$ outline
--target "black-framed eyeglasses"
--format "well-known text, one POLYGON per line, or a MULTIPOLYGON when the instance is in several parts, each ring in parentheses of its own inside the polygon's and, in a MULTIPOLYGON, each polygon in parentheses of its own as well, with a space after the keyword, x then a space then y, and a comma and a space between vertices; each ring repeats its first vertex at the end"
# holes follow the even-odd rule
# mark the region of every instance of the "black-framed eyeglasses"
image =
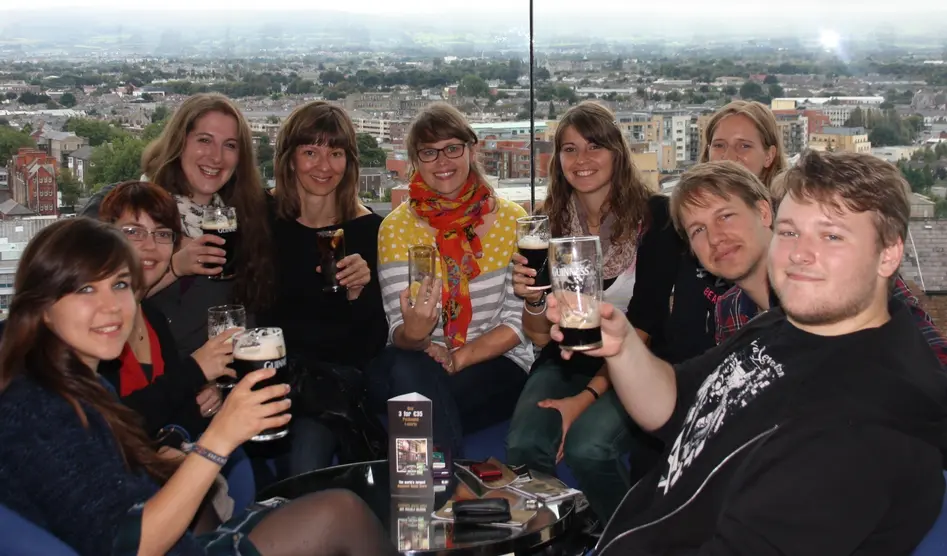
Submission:
POLYGON ((440 154, 442 152, 447 159, 455 159, 460 157, 465 153, 466 143, 461 143, 459 144, 452 144, 440 149, 429 148, 418 150, 418 157, 420 161, 428 163, 436 161, 440 154))
POLYGON ((170 230, 149 230, 145 228, 136 226, 125 226, 120 229, 126 237, 135 242, 142 242, 149 236, 153 236, 156 243, 161 244, 173 244, 175 239, 175 233, 170 230))

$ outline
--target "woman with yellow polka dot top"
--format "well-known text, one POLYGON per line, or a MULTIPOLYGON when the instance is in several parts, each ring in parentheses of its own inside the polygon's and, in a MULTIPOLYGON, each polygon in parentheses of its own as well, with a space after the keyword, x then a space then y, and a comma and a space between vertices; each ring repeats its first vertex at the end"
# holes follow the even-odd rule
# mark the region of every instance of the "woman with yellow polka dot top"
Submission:
POLYGON ((389 327, 388 346, 369 371, 369 396, 378 405, 395 396, 415 391, 433 400, 435 445, 461 456, 463 435, 509 419, 533 361, 533 348, 522 332, 522 302, 513 292, 511 256, 516 250, 516 219, 527 215, 522 207, 494 195, 475 159, 476 135, 460 112, 445 103, 436 103, 421 112, 410 127, 405 144, 414 169, 408 200, 385 218, 378 235, 378 274, 389 327), (414 297, 408 283, 408 251, 414 245, 433 245, 436 253, 436 279, 424 281, 414 297))

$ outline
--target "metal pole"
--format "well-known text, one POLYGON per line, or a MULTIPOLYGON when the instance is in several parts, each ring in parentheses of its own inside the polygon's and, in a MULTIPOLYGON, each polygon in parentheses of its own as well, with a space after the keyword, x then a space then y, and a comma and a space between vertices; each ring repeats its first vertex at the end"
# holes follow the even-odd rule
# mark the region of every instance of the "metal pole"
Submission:
POLYGON ((535 105, 534 96, 535 92, 534 75, 535 62, 534 45, 534 19, 533 0, 529 0, 529 62, 530 90, 529 98, 530 106, 530 213, 535 215, 535 207, 536 203, 535 194, 535 176, 536 172, 535 157, 536 153, 535 148, 535 105))

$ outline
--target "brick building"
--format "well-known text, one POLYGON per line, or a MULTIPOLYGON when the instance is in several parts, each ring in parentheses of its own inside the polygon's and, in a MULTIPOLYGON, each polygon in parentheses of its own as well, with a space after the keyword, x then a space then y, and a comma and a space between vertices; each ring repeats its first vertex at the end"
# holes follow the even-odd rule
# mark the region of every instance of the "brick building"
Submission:
POLYGON ((10 190, 14 201, 41 216, 58 216, 58 192, 57 179, 59 164, 55 157, 39 149, 21 148, 12 159, 9 169, 10 190))

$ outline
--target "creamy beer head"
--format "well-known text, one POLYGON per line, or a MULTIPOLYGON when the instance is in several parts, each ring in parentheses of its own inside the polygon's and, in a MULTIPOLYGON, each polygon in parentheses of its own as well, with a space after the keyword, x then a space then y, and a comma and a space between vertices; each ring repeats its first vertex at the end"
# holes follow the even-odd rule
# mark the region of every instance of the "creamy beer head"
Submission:
POLYGON ((584 315, 563 312, 560 321, 560 328, 581 329, 587 329, 598 328, 601 322, 597 306, 584 315))
POLYGON ((217 215, 217 218, 209 220, 210 219, 205 219, 202 223, 201 228, 205 231, 212 231, 223 232, 236 230, 237 226, 237 222, 236 218, 230 218, 224 215, 217 215))
POLYGON ((540 250, 538 249, 547 250, 549 245, 549 240, 538 236, 529 235, 520 238, 518 242, 518 249, 540 250))
POLYGON ((238 333, 234 351, 234 358, 246 361, 275 361, 283 358, 286 354, 285 346, 281 330, 277 328, 264 329, 255 329, 242 333, 238 333))

